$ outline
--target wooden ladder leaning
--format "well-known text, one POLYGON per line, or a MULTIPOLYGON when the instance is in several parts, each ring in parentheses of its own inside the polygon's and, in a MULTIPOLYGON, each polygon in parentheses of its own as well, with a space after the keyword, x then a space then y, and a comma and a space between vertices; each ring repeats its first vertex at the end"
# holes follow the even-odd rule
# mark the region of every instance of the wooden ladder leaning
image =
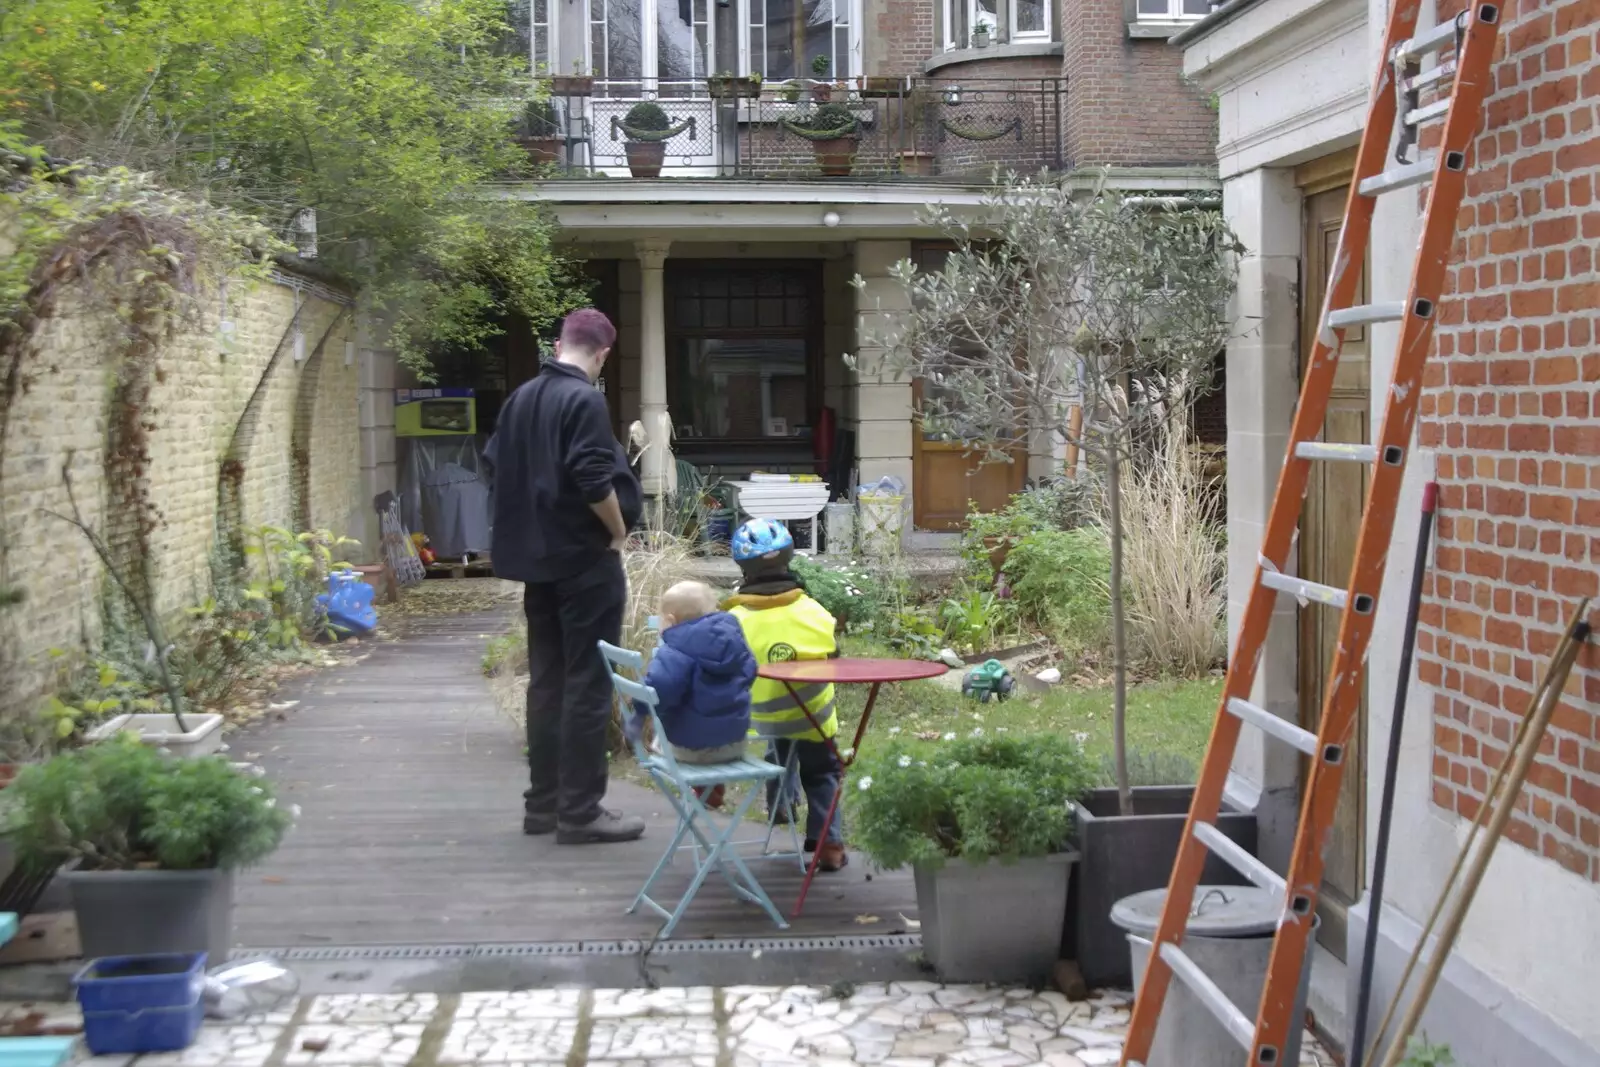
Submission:
POLYGON ((1439 301, 1465 188, 1468 156, 1489 84, 1500 15, 1498 3, 1475 0, 1467 12, 1418 36, 1415 31, 1422 0, 1394 0, 1321 317, 1239 635, 1123 1053, 1122 1067, 1142 1067, 1148 1058, 1170 981, 1176 976, 1240 1044, 1247 1067, 1282 1067, 1292 1029, 1303 1025, 1293 1014, 1324 872, 1324 845, 1334 817, 1354 715, 1358 712, 1368 650, 1439 301), (1207 852, 1214 853, 1256 885, 1285 896, 1263 990, 1253 1021, 1184 952, 1181 943, 1207 852), (1246 723, 1311 757, 1288 879, 1280 877, 1225 836, 1215 825, 1241 727, 1246 723), (1249 702, 1277 595, 1289 594, 1310 610, 1337 609, 1342 619, 1318 735, 1249 702), (1348 589, 1338 589, 1290 576, 1289 557, 1313 462, 1360 463, 1370 467, 1370 482, 1348 589), (1318 442, 1346 328, 1390 320, 1402 323, 1391 385, 1377 445, 1351 445, 1318 442), (1352 306, 1367 250, 1376 197, 1431 182, 1406 300, 1352 306), (1441 119, 1437 150, 1418 151, 1419 127, 1441 119), (1396 164, 1387 158, 1398 121, 1396 164), (1424 71, 1423 58, 1437 53, 1437 63, 1424 71))

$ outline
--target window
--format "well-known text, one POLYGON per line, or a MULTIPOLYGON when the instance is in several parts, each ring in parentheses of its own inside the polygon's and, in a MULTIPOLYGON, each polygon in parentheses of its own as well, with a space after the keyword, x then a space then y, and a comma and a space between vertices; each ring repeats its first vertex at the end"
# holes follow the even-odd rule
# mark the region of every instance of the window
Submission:
POLYGON ((1212 9, 1211 0, 1137 0, 1137 11, 1139 20, 1157 22, 1195 20, 1209 14, 1212 9))
POLYGON ((641 80, 688 81, 707 77, 711 47, 711 29, 708 10, 710 0, 589 0, 590 60, 592 72, 602 80, 629 82, 641 80))
POLYGON ((679 446, 697 440, 809 439, 813 402, 814 272, 808 270, 719 266, 690 268, 668 276, 671 290, 669 344, 669 402, 679 446))
POLYGON ((1050 0, 944 0, 943 14, 944 28, 944 46, 947 50, 974 47, 972 36, 980 29, 986 31, 990 44, 1006 41, 1050 40, 1053 36, 1050 0))
POLYGON ((536 75, 551 73, 551 57, 553 5, 556 0, 509 0, 506 21, 509 30, 503 47, 504 54, 526 57, 530 60, 532 70, 536 75))
POLYGON ((851 7, 854 0, 749 0, 744 6, 747 48, 747 73, 759 73, 768 82, 818 76, 818 57, 826 58, 826 76, 835 80, 854 76, 851 7))

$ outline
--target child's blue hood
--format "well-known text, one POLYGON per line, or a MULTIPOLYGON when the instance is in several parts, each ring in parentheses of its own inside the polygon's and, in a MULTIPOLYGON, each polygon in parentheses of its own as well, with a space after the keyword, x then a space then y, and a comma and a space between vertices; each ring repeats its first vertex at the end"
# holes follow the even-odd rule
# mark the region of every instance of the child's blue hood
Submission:
POLYGON ((729 613, 720 611, 667 628, 660 637, 664 644, 694 661, 696 666, 709 674, 724 676, 740 674, 750 655, 739 621, 729 613))

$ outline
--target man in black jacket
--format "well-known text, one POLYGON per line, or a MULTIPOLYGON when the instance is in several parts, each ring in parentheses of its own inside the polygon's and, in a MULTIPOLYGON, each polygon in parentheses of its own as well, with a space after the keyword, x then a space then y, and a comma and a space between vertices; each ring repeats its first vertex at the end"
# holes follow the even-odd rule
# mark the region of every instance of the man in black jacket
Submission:
POLYGON ((613 692, 597 641, 619 643, 627 590, 620 549, 642 510, 641 488, 611 430, 607 403, 594 384, 615 341, 615 329, 607 317, 595 309, 581 309, 565 317, 554 360, 507 399, 485 454, 495 481, 492 557, 497 576, 524 583, 530 672, 526 724, 530 785, 525 794, 524 832, 531 834, 555 833, 559 844, 629 841, 643 835, 644 821, 602 808, 608 779, 607 734, 613 692))

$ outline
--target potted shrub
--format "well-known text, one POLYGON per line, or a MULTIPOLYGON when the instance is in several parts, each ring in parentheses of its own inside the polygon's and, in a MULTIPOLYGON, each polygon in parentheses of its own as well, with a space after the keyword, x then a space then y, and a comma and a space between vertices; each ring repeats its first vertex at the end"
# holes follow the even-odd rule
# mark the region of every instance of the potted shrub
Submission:
POLYGON ((562 141, 558 135, 559 125, 554 107, 549 100, 528 101, 516 122, 513 136, 518 143, 527 152, 530 162, 536 166, 553 164, 558 161, 562 141))
POLYGON ((279 844, 291 821, 290 813, 277 805, 267 784, 219 758, 173 760, 129 738, 118 738, 62 754, 23 770, 7 791, 18 865, 38 872, 61 868, 72 899, 84 954, 89 957, 205 951, 214 959, 224 959, 232 944, 233 872, 267 857, 279 844))
POLYGON ((811 142, 819 169, 824 176, 843 177, 852 172, 859 139, 859 121, 844 105, 831 103, 817 108, 809 115, 797 121, 785 121, 785 126, 793 133, 811 142))
POLYGON ((795 104, 799 102, 803 87, 799 80, 791 80, 780 83, 774 87, 774 95, 784 103, 795 104))
POLYGON ((1093 769, 1074 739, 1056 734, 986 735, 976 731, 967 737, 937 742, 892 743, 871 750, 851 776, 847 794, 853 843, 882 868, 913 867, 925 955, 943 980, 954 982, 1035 982, 1045 980, 1056 963, 1071 869, 1078 855, 1069 846, 1073 825, 1071 803, 1093 783, 1093 769))
POLYGON ((634 105, 617 125, 626 138, 625 150, 632 176, 636 178, 659 178, 664 160, 667 141, 689 128, 694 120, 690 119, 674 126, 666 112, 657 103, 646 101, 634 105))
POLYGON ((973 31, 971 37, 971 43, 973 47, 978 49, 987 48, 990 43, 990 27, 985 23, 980 23, 973 31))
POLYGON ((816 79, 811 85, 811 95, 813 100, 820 104, 825 104, 832 99, 833 84, 827 80, 831 65, 831 59, 825 54, 820 54, 813 59, 811 66, 811 70, 816 79))

